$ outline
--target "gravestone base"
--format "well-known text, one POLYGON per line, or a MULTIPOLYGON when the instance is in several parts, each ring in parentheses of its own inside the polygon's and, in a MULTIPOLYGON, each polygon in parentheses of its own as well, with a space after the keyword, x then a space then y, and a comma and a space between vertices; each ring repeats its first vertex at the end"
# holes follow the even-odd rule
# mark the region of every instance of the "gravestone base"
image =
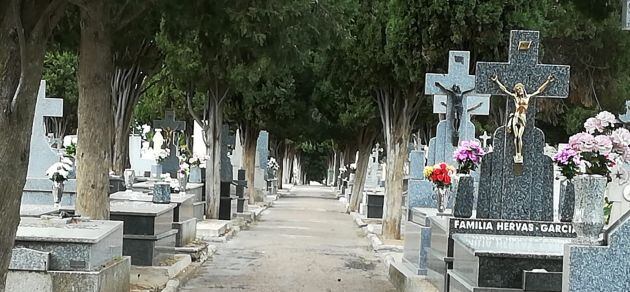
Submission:
MULTIPOLYGON (((448 271, 450 291, 473 291, 477 288, 500 288, 523 289, 525 271, 536 269, 543 269, 549 272, 562 272, 563 245, 571 242, 571 238, 547 238, 527 236, 462 234, 454 234, 453 238, 454 242, 454 256, 453 269, 448 271)), ((551 277, 557 281, 556 286, 561 283, 561 278, 551 277)))
POLYGON ((428 266, 427 265, 428 253, 430 249, 431 233, 428 220, 427 221, 428 216, 435 216, 437 209, 433 208, 419 208, 415 207, 410 210, 408 216, 408 220, 405 224, 405 233, 403 255, 403 263, 405 264, 418 275, 427 275, 428 266))
POLYGON ((71 291, 112 292, 129 291, 131 261, 129 257, 122 257, 112 261, 96 271, 44 271, 40 272, 28 271, 17 271, 9 270, 6 282, 6 291, 62 292, 71 291))
POLYGON ((196 239, 196 231, 197 218, 192 218, 181 222, 173 222, 172 227, 177 230, 176 241, 176 247, 182 247, 192 242, 196 239))
POLYGON ((176 241, 177 230, 174 229, 157 235, 138 235, 128 234, 124 235, 123 244, 123 255, 127 256, 131 256, 131 264, 141 266, 159 266, 161 261, 171 255, 168 251, 175 247, 176 241), (159 248, 164 246, 164 249, 159 248))

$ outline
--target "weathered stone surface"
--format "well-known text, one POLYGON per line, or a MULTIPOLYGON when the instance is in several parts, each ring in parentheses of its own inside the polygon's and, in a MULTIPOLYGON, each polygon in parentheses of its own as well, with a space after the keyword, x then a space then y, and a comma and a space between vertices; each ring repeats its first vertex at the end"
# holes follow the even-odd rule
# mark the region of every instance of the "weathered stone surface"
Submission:
POLYGON ((267 186, 266 178, 267 168, 267 163, 269 155, 269 133, 266 131, 260 131, 257 142, 256 150, 255 167, 255 172, 254 185, 256 192, 261 194, 259 196, 264 197, 262 194, 265 194, 267 186))
POLYGON ((154 184, 153 189, 153 202, 156 203, 163 203, 167 204, 171 202, 171 187, 169 183, 163 182, 159 182, 154 184))
POLYGON ((11 256, 11 261, 9 267, 10 270, 42 271, 47 271, 49 266, 50 258, 50 252, 44 252, 36 250, 25 248, 13 248, 11 256))
POLYGON ((15 248, 26 248, 50 253, 49 270, 78 271, 89 271, 94 270, 118 256, 122 256, 122 222, 110 221, 86 221, 70 222, 63 220, 49 220, 34 218, 22 218, 16 234, 15 248))
POLYGON ((610 227, 604 235, 606 245, 602 246, 593 246, 569 244, 564 247, 563 270, 563 291, 630 291, 630 273, 628 273, 630 266, 630 248, 630 212, 628 212, 623 217, 610 227))

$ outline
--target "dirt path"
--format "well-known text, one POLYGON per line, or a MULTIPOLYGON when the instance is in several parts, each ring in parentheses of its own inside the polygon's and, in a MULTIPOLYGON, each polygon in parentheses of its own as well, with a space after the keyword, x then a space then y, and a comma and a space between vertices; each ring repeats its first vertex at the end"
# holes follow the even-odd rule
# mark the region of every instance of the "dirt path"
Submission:
POLYGON ((304 186, 294 188, 291 194, 274 202, 274 207, 267 210, 260 221, 249 230, 241 231, 233 240, 219 246, 214 258, 205 263, 180 291, 184 292, 199 291, 382 291, 395 291, 392 285, 388 282, 384 266, 368 248, 367 240, 362 234, 327 187, 316 187, 304 186))

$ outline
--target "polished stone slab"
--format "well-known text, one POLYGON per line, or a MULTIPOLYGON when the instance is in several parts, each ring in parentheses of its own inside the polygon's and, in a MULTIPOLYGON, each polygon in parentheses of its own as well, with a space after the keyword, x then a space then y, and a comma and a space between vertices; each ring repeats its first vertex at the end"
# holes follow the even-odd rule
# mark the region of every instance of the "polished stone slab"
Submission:
POLYGON ((59 211, 59 208, 55 207, 51 204, 52 205, 40 205, 22 204, 20 207, 20 216, 23 217, 34 217, 38 218, 44 215, 49 215, 59 211))
POLYGON ((124 237, 123 254, 131 257, 131 261, 132 265, 147 266, 155 266, 160 265, 160 262, 169 256, 171 252, 176 245, 176 236, 178 231, 173 229, 156 235, 145 235, 125 234, 124 237))
MULTIPOLYGON (((195 197, 195 195, 183 193, 175 193, 171 195, 171 203, 177 204, 177 206, 174 210, 174 222, 184 221, 189 219, 194 218, 193 202, 195 197)), ((110 200, 122 200, 133 201, 152 202, 152 196, 147 193, 123 191, 124 192, 118 192, 110 195, 110 200)))
POLYGON ((124 221, 124 235, 132 234, 137 235, 156 235, 171 230, 173 221, 174 211, 177 205, 173 203, 169 204, 156 204, 148 202, 116 200, 110 201, 110 220, 124 221))
POLYGON ((563 245, 571 242, 571 238, 549 238, 526 236, 489 235, 465 234, 452 234, 454 243, 453 268, 447 274, 456 276, 458 285, 451 278, 451 285, 456 286, 462 285, 476 287, 509 288, 523 288, 524 271, 536 269, 544 269, 550 272, 562 272, 563 245))
POLYGON ((564 271, 563 278, 563 292, 576 291, 630 291, 630 241, 630 212, 628 212, 611 226, 607 230, 604 234, 605 245, 601 246, 575 245, 575 244, 566 245, 563 250, 564 256, 563 267, 564 271))

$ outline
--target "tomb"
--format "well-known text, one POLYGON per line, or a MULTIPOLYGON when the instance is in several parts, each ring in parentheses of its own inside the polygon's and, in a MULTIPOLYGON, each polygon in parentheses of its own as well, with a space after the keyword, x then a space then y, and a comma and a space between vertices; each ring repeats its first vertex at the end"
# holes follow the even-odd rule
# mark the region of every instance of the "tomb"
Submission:
POLYGON ((155 204, 150 202, 134 201, 112 200, 110 203, 110 220, 124 221, 123 236, 123 255, 127 255, 132 256, 131 263, 134 265, 146 266, 159 265, 162 260, 169 255, 163 250, 171 250, 175 247, 177 230, 172 228, 174 215, 174 210, 178 205, 173 203, 167 204, 155 204))
MULTIPOLYGON (((194 195, 181 193, 177 194, 171 194, 171 203, 177 204, 173 211, 173 217, 172 228, 177 230, 178 232, 176 236, 176 247, 182 247, 192 242, 196 239, 196 226, 197 220, 194 216, 193 203, 194 195)), ((119 192, 111 195, 109 199, 114 200, 138 201, 145 202, 152 202, 152 196, 146 193, 134 192, 119 192)))
POLYGON ((99 291, 106 292, 129 291, 129 283, 130 259, 122 256, 123 246, 123 222, 88 220, 47 216, 43 218, 22 218, 17 230, 15 242, 6 283, 6 291, 99 291))

